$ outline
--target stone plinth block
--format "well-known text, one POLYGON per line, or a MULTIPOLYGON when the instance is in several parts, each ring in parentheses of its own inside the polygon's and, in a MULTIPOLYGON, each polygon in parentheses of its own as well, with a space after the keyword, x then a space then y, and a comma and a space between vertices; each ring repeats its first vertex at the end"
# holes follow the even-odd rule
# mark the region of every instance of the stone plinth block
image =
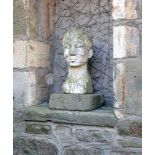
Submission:
POLYGON ((95 94, 51 94, 49 104, 49 108, 55 110, 73 110, 86 111, 95 109, 101 106, 103 102, 102 99, 101 95, 95 94))

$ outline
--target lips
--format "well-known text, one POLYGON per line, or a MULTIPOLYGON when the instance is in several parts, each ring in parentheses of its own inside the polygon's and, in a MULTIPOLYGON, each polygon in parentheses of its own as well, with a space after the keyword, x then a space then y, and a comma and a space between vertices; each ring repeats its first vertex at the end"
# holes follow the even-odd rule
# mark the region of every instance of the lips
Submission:
POLYGON ((75 62, 77 60, 74 58, 70 58, 69 61, 71 62, 75 62))

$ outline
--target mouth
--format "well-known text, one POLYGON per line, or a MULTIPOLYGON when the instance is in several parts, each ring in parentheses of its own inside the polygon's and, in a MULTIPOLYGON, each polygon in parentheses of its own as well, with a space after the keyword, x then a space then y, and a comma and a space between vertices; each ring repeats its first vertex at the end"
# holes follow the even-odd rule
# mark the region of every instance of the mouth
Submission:
POLYGON ((75 63, 76 59, 72 58, 68 60, 73 63, 74 61, 75 63))

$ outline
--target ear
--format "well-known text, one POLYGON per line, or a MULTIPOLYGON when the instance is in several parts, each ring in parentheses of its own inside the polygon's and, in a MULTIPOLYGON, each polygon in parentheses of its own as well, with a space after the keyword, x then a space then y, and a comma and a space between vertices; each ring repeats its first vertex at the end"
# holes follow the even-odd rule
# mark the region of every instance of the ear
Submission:
POLYGON ((89 58, 91 58, 93 54, 93 50, 91 48, 89 51, 89 58))

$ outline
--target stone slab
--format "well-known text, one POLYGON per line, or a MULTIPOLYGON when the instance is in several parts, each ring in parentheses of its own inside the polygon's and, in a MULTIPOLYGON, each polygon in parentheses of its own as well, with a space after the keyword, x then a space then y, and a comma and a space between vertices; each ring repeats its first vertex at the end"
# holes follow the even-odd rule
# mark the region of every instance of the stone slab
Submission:
POLYGON ((51 94, 49 102, 49 108, 55 110, 68 110, 83 111, 87 111, 99 108, 103 104, 102 97, 101 95, 95 94, 51 94))
POLYGON ((113 110, 113 108, 108 107, 104 107, 102 110, 101 108, 96 110, 83 112, 84 111, 70 111, 56 110, 52 110, 48 108, 48 105, 40 104, 42 105, 30 106, 32 107, 27 107, 24 112, 24 120, 27 121, 45 122, 49 121, 57 123, 75 124, 84 125, 97 126, 114 127, 116 124, 117 120, 114 115, 113 110))

